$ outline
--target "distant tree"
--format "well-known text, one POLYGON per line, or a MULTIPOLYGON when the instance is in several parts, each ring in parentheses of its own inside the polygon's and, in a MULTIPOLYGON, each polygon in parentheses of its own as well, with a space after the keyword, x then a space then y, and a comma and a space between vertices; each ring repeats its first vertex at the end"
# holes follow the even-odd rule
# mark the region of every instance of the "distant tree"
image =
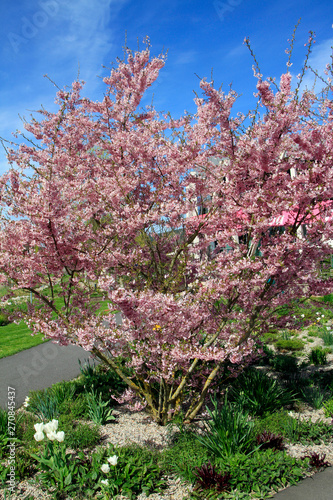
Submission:
POLYGON ((230 115, 237 95, 232 91, 225 94, 203 79, 200 84, 203 96, 195 99, 198 113, 177 120, 158 114, 151 106, 140 112, 139 106, 144 93, 156 79, 165 62, 163 56, 151 58, 149 48, 140 52, 130 53, 104 80, 107 90, 101 103, 81 97, 82 83, 75 81, 70 89, 57 92, 58 112, 40 111, 41 119, 23 125, 31 135, 7 153, 13 167, 1 179, 0 273, 2 284, 10 279, 14 287, 33 293, 34 301, 28 308, 26 318, 33 330, 65 345, 72 343, 82 346, 117 372, 129 386, 128 396, 140 402, 135 408, 146 405, 157 423, 165 425, 172 415, 183 409, 189 422, 200 412, 208 393, 222 377, 238 373, 255 355, 257 339, 267 325, 288 320, 277 317, 277 311, 297 298, 332 292, 332 279, 322 280, 318 271, 319 263, 332 253, 333 146, 332 123, 333 116, 332 87, 329 82, 321 102, 311 91, 292 91, 290 72, 283 74, 278 87, 258 76, 257 88, 260 111, 248 117, 230 115), (110 308, 102 314, 97 312, 96 290, 105 293, 110 308), (133 376, 126 376, 119 354, 133 370, 133 376), (205 200, 205 214, 199 216, 197 200, 205 200), (116 324, 114 311, 121 311, 122 325, 116 324), (207 246, 216 241, 216 248, 207 255, 207 246))

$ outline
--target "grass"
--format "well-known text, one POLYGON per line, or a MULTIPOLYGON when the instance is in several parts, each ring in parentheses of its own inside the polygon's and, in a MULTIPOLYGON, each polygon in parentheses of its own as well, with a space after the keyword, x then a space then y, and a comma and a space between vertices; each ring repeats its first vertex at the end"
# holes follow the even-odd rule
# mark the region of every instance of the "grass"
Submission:
POLYGON ((24 322, 17 324, 11 323, 7 325, 0 327, 0 358, 7 357, 40 344, 47 341, 42 334, 31 335, 31 331, 24 322))
MULTIPOLYGON (((20 352, 48 341, 48 339, 45 339, 43 334, 32 335, 32 332, 22 320, 19 324, 11 323, 0 327, 0 359, 20 352)), ((101 301, 98 313, 101 313, 107 309, 108 301, 101 301)), ((63 304, 62 299, 55 299, 55 305, 59 308, 61 308, 63 304)), ((19 305, 22 310, 26 309, 26 303, 20 303, 19 305)), ((0 291, 0 296, 5 294, 5 290, 3 287, 0 291)), ((10 305, 9 309, 13 310, 14 305, 10 305)))

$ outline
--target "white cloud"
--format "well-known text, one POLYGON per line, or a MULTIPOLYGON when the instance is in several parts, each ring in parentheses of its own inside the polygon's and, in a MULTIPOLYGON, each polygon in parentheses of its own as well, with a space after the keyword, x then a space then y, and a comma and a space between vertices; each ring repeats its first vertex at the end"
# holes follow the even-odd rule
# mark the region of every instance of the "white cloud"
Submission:
POLYGON ((58 61, 62 66, 62 70, 71 68, 73 72, 80 66, 80 77, 88 82, 89 86, 93 88, 99 83, 96 76, 102 72, 102 66, 111 51, 113 34, 108 25, 110 18, 115 17, 124 4, 126 0, 99 0, 92 2, 88 0, 76 0, 69 2, 65 0, 58 0, 59 8, 54 22, 52 31, 47 40, 47 50, 43 49, 43 58, 58 61))
POLYGON ((177 56, 176 61, 175 59, 175 64, 182 65, 188 64, 193 62, 196 61, 197 54, 196 51, 192 50, 187 50, 189 51, 180 52, 177 56))
POLYGON ((249 53, 247 48, 245 44, 243 43, 241 43, 236 46, 227 53, 224 55, 230 59, 238 59, 243 57, 244 55, 249 53))
MULTIPOLYGON (((83 93, 94 99, 101 98, 101 93, 95 94, 103 86, 98 76, 104 73, 102 64, 109 66, 112 58, 111 52, 114 35, 109 26, 116 21, 120 11, 128 0, 39 0, 35 10, 24 10, 15 17, 11 32, 18 36, 18 45, 13 48, 7 39, 5 54, 7 65, 1 69, 2 82, 0 120, 0 136, 8 140, 12 139, 11 133, 17 129, 24 130, 19 115, 24 116, 29 120, 31 111, 40 109, 42 105, 51 112, 56 110, 54 103, 56 89, 50 82, 46 82, 42 75, 46 74, 59 86, 69 85, 77 78, 79 69, 79 78, 88 82, 83 93), (29 35, 27 26, 31 29, 29 35)), ((0 173, 7 169, 7 163, 1 150, 0 155, 0 173)))

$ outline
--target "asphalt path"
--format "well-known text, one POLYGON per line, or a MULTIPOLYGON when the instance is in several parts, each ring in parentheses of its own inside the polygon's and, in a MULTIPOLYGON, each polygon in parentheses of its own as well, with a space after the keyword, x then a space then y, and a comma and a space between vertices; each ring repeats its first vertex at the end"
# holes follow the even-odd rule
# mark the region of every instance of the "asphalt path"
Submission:
POLYGON ((89 353, 80 347, 72 345, 62 346, 50 341, 36 346, 8 357, 0 359, 0 407, 5 409, 8 408, 8 402, 15 400, 15 408, 20 407, 23 403, 30 390, 37 390, 46 388, 57 382, 65 380, 70 380, 76 377, 80 374, 79 360, 83 363, 89 360, 90 363, 94 363, 93 359, 89 353))
POLYGON ((333 500, 333 467, 329 467, 324 470, 315 474, 314 476, 307 478, 294 485, 283 490, 272 497, 277 500, 333 500))

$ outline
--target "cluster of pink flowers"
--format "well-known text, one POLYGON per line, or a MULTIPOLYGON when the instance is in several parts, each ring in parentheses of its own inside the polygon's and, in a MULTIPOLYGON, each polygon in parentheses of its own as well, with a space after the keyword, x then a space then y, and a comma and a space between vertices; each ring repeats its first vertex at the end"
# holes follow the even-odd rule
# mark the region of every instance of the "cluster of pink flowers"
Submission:
MULTIPOLYGON (((165 411, 171 411, 180 392, 190 386, 200 393, 214 367, 235 372, 253 356, 258 334, 277 318, 273 312, 296 297, 331 292, 331 280, 322 281, 318 272, 318 263, 332 253, 333 228, 332 217, 333 182, 332 87, 328 84, 327 97, 316 110, 321 116, 312 113, 317 98, 308 91, 302 97, 291 92, 291 74, 283 74, 276 92, 269 83, 259 79, 257 89, 263 116, 258 114, 251 125, 239 116, 232 118, 232 107, 236 97, 234 91, 225 94, 206 81, 201 82, 202 97, 195 100, 198 110, 194 118, 187 115, 178 120, 159 115, 153 108, 139 110, 143 93, 156 79, 165 62, 165 57, 151 58, 148 49, 132 54, 105 78, 106 94, 100 103, 81 97, 82 83, 75 82, 70 91, 60 91, 57 96, 59 110, 54 114, 41 110, 41 119, 24 126, 35 139, 9 151, 9 160, 15 167, 1 178, 0 281, 33 293, 34 300, 27 313, 30 327, 63 344, 76 343, 107 360, 122 354, 136 371, 138 378, 130 388, 144 396, 144 384, 160 384, 170 402, 165 411), (101 313, 93 299, 96 290, 102 290, 109 306, 101 313), (288 225, 275 229, 273 222, 285 213, 290 214, 288 225), (208 212, 203 217, 198 210, 198 200, 205 200, 208 212), (213 241, 216 248, 210 256, 206 251, 213 241)), ((151 407, 159 404, 154 391, 148 403, 151 407)))

